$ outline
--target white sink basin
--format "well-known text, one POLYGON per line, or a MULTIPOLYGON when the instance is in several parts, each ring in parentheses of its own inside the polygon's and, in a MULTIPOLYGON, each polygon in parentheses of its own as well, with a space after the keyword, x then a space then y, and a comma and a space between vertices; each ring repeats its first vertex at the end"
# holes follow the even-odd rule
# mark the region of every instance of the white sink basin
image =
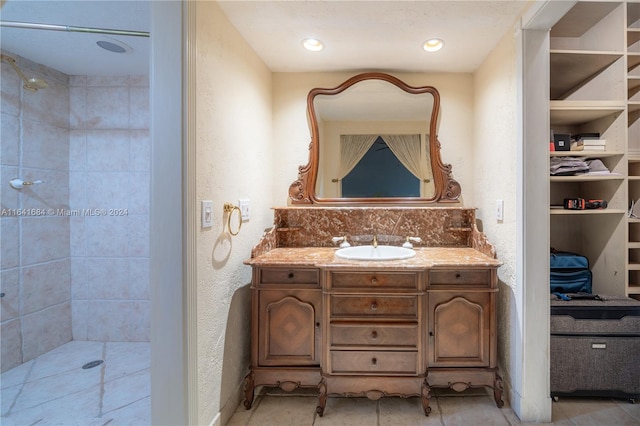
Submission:
POLYGON ((415 250, 403 247, 382 245, 375 247, 371 245, 366 245, 364 246, 354 246, 340 249, 335 252, 336 256, 344 259, 353 260, 372 260, 376 261, 406 259, 415 256, 415 250))

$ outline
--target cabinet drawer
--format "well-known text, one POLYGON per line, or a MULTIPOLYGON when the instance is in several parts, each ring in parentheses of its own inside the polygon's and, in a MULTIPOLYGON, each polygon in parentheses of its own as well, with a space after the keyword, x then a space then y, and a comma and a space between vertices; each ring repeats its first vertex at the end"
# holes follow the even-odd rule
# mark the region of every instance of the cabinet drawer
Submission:
POLYGON ((485 287, 489 288, 491 285, 491 270, 437 270, 429 272, 429 280, 428 285, 430 288, 437 287, 456 287, 460 286, 473 287, 485 287))
POLYGON ((330 284, 333 289, 343 289, 354 288, 358 289, 367 288, 378 290, 383 289, 392 289, 396 290, 400 289, 413 290, 418 290, 419 277, 417 273, 395 272, 330 272, 330 284))
POLYGON ((396 347, 405 349, 418 349, 418 330, 419 328, 417 323, 400 324, 378 323, 357 324, 345 323, 332 323, 330 333, 330 344, 333 346, 365 346, 388 347, 396 347))
POLYGON ((304 284, 316 286, 319 286, 319 273, 317 269, 303 269, 281 268, 261 268, 258 272, 258 280, 260 285, 294 284, 304 284))
POLYGON ((417 319, 418 315, 418 296, 388 296, 382 295, 378 296, 358 295, 330 295, 330 313, 332 318, 339 317, 391 317, 399 319, 417 319))
POLYGON ((374 351, 330 351, 332 373, 365 374, 369 373, 400 374, 418 374, 418 352, 396 352, 374 351))

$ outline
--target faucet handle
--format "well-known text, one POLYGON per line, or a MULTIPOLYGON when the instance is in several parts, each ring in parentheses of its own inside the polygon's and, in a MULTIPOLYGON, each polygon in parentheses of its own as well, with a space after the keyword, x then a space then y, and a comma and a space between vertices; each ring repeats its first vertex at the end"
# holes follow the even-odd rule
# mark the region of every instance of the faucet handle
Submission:
POLYGON ((401 245, 406 248, 413 248, 413 246, 412 242, 417 243, 421 243, 422 241, 423 240, 419 237, 413 237, 407 236, 406 238, 406 242, 401 245))
POLYGON ((351 246, 347 239, 347 236, 344 236, 340 237, 333 237, 332 240, 335 244, 336 243, 340 242, 340 248, 344 248, 349 247, 351 246))

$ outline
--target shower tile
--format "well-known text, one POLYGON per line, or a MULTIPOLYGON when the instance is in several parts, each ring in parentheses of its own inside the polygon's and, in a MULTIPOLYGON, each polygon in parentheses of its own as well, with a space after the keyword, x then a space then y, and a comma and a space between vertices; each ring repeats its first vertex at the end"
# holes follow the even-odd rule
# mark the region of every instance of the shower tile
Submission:
POLYGON ((129 87, 87 87, 87 106, 86 129, 129 129, 129 87))
MULTIPOLYGON (((1 409, 0 413, 4 417, 9 410, 22 389, 22 382, 18 385, 12 386, 6 386, 2 388, 0 396, 1 409)), ((4 420, 2 420, 2 424, 4 425, 4 420)), ((4 379, 4 375, 2 378, 4 379)))
POLYGON ((22 265, 29 265, 49 261, 62 258, 69 257, 70 249, 70 226, 68 217, 26 217, 22 219, 22 243, 21 247, 22 265))
POLYGON ((0 377, 0 387, 4 389, 16 386, 22 386, 24 382, 26 382, 32 369, 35 360, 31 360, 23 363, 17 366, 2 373, 0 377))
POLYGON ((48 80, 49 85, 46 89, 38 90, 37 92, 23 91, 23 108, 22 115, 23 119, 41 121, 39 122, 48 123, 54 126, 62 128, 69 128, 70 107, 69 98, 69 89, 67 84, 51 80, 48 80))
POLYGON ((130 86, 143 86, 147 87, 150 85, 149 81, 149 77, 146 75, 130 75, 129 78, 130 78, 129 82, 130 86))
POLYGON ((71 87, 69 90, 70 104, 69 127, 72 129, 87 129, 87 89, 84 87, 71 87))
MULTIPOLYGON (((107 366, 104 377, 104 382, 109 382, 135 373, 144 372, 149 373, 150 363, 150 342, 106 342, 105 361, 107 366)), ((148 396, 143 393, 137 395, 135 399, 141 396, 148 396)))
POLYGON ((114 380, 109 381, 104 384, 103 408, 104 413, 109 416, 114 411, 127 406, 132 402, 150 396, 150 376, 148 370, 143 371, 125 376, 114 380))
POLYGON ((121 217, 89 217, 85 218, 87 246, 86 251, 87 256, 95 257, 112 256, 121 256, 126 255, 128 247, 129 231, 127 226, 128 218, 123 216, 121 217))
POLYGON ((23 349, 23 359, 30 360, 46 352, 71 340, 71 309, 70 302, 65 302, 22 317, 23 349))
MULTIPOLYGON (((35 361, 32 369, 27 381, 29 383, 49 377, 62 375, 66 373, 76 374, 87 363, 95 360, 99 360, 103 359, 105 343, 101 342, 87 341, 71 341, 38 357, 35 361)), ((99 367, 94 368, 99 370, 99 367)))
POLYGON ((88 329, 87 324, 89 316, 88 311, 88 302, 85 300, 72 300, 72 338, 75 340, 88 340, 88 329))
POLYGON ((150 296, 150 291, 149 284, 150 280, 149 275, 149 258, 129 258, 129 275, 130 295, 132 299, 145 300, 149 300, 150 296))
POLYGON ((148 215, 149 211, 150 197, 150 175, 148 172, 130 173, 129 194, 129 215, 139 215, 141 214, 148 215))
POLYGON ((22 157, 22 167, 35 168, 51 169, 67 171, 69 166, 69 130, 45 123, 24 119, 23 120, 22 157))
POLYGON ((70 217, 70 255, 73 257, 86 256, 86 234, 85 219, 82 215, 78 217, 70 217))
MULTIPOLYGON (((27 382, 17 399, 13 411, 18 412, 33 408, 51 401, 52 405, 47 404, 50 410, 40 413, 46 415, 48 421, 50 417, 57 416, 57 411, 54 407, 56 403, 66 408, 68 417, 73 409, 68 403, 63 405, 61 403, 62 398, 71 396, 75 398, 79 398, 84 394, 90 394, 96 391, 99 396, 101 373, 101 367, 97 367, 92 369, 84 370, 80 368, 63 374, 45 377, 35 381, 27 382)), ((76 415, 81 414, 83 417, 88 413, 76 413, 76 415)))
MULTIPOLYGON (((6 269, 16 267, 19 265, 19 219, 14 217, 2 217, 0 220, 0 237, 2 242, 0 245, 0 250, 1 268, 6 269)), ((3 204, 1 208, 5 208, 3 204)))
POLYGON ((29 181, 43 180, 41 184, 30 186, 21 190, 22 202, 22 208, 35 209, 42 211, 48 211, 47 216, 63 216, 68 215, 69 201, 69 173, 64 171, 22 168, 22 178, 29 181))
POLYGON ((87 132, 87 169, 95 172, 100 171, 110 172, 129 171, 129 132, 126 130, 92 130, 87 132))
POLYGON ((93 340, 120 341, 149 341, 150 310, 150 303, 141 301, 134 302, 126 301, 89 301, 89 307, 90 317, 88 323, 88 339, 93 340))
POLYGON ((87 270, 87 275, 88 299, 105 300, 121 300, 129 298, 129 261, 125 258, 90 258, 86 260, 87 270))
POLYGON ((149 237, 148 216, 144 215, 133 215, 128 217, 129 221, 129 250, 128 252, 129 256, 140 257, 149 257, 149 237))
POLYGON ((88 297, 88 281, 87 260, 82 257, 71 257, 71 292, 73 300, 86 300, 88 297))
POLYGON ((1 86, 0 107, 1 113, 17 116, 21 110, 20 92, 22 85, 21 80, 9 64, 2 61, 0 71, 1 81, 0 88, 1 86))
POLYGON ((149 113, 150 109, 149 88, 145 87, 130 87, 130 129, 148 129, 150 120, 149 113))
POLYGON ((17 268, 2 270, 0 274, 0 291, 5 294, 0 300, 0 321, 6 321, 18 317, 20 313, 20 288, 19 286, 20 270, 17 268))
POLYGON ((86 193, 86 207, 93 209, 97 208, 112 209, 127 209, 129 201, 129 174, 125 172, 105 172, 97 173, 86 173, 86 187, 90 189, 86 193))
POLYGON ((69 259, 65 259, 23 268, 22 301, 23 309, 21 314, 25 315, 71 300, 71 263, 69 259))
POLYGON ((87 76, 85 75, 73 75, 69 76, 69 85, 72 87, 82 87, 87 85, 87 76))
POLYGON ((80 210, 88 208, 86 192, 86 182, 88 173, 80 172, 76 172, 72 171, 69 175, 69 207, 72 209, 80 209, 80 210))
POLYGON ((104 414, 104 418, 112 418, 114 424, 145 425, 150 425, 151 409, 150 397, 146 397, 117 410, 104 414))
POLYGON ((0 156, 1 164, 4 165, 19 166, 19 150, 20 130, 20 126, 18 117, 11 115, 5 113, 1 108, 2 113, 0 115, 0 132, 2 135, 2 140, 0 156))
POLYGON ((127 75, 101 76, 99 75, 91 75, 87 77, 87 86, 92 87, 106 87, 113 86, 111 87, 125 86, 129 86, 129 76, 127 75))
POLYGON ((70 133, 69 160, 69 171, 86 171, 87 155, 87 145, 86 141, 87 137, 87 132, 84 130, 71 130, 70 133))
MULTIPOLYGON (((19 201, 20 191, 13 189, 9 184, 4 184, 0 186, 0 191, 1 209, 19 209, 19 201)), ((18 168, 11 166, 1 166, 0 171, 2 183, 8 183, 10 180, 19 176, 18 168)), ((3 217, 15 216, 14 212, 9 214, 3 214, 3 217)))
POLYGON ((23 361, 21 349, 22 347, 21 320, 19 319, 15 319, 0 323, 0 330, 2 342, 0 346, 0 365, 2 369, 2 373, 20 365, 23 361))
POLYGON ((151 152, 150 135, 149 130, 132 130, 130 133, 130 171, 137 171, 146 172, 150 171, 151 152))

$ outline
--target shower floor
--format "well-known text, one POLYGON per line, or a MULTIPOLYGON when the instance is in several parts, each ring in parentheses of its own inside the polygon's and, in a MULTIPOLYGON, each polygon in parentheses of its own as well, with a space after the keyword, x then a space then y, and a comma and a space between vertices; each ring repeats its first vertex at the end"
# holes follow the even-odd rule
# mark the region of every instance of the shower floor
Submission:
POLYGON ((150 347, 148 342, 106 342, 72 341, 0 375, 1 397, 1 413, 0 422, 2 426, 25 425, 66 425, 91 426, 124 424, 129 425, 150 425, 150 347), (92 368, 83 369, 84 364, 103 359, 101 364, 92 368))

